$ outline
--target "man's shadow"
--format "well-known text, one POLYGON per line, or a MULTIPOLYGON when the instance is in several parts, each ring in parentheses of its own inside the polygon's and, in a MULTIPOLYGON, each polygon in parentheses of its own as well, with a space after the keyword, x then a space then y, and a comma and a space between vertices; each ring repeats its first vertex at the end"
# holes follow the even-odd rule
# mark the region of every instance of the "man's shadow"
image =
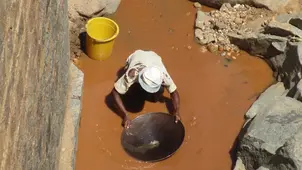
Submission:
MULTIPOLYGON (((164 90, 163 86, 161 89, 157 94, 158 97, 154 98, 154 94, 150 94, 143 90, 139 83, 134 83, 129 89, 126 94, 122 95, 121 94, 121 98, 126 110, 131 113, 138 113, 142 111, 144 107, 146 101, 154 103, 156 102, 165 103, 169 113, 173 113, 173 107, 171 99, 166 97, 163 95, 164 91, 164 90)), ((118 108, 112 94, 112 92, 110 92, 105 98, 105 102, 108 108, 109 108, 116 114, 120 117, 123 118, 121 112, 118 108)), ((124 67, 123 67, 119 69, 117 73, 117 77, 116 82, 125 72, 124 67)))

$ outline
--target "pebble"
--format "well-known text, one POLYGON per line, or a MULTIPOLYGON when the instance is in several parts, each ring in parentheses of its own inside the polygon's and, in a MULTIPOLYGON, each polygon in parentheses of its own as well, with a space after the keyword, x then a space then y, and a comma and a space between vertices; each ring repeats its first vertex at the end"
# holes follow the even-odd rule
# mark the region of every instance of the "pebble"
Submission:
POLYGON ((231 53, 229 52, 228 51, 227 56, 231 56, 231 53))
POLYGON ((245 18, 246 17, 246 13, 241 13, 240 16, 241 18, 245 18))
POLYGON ((234 22, 237 24, 242 24, 243 20, 242 22, 242 19, 238 18, 235 18, 234 22))
MULTIPOLYGON (((221 45, 219 45, 218 49, 219 51, 223 51, 224 49, 225 48, 221 45)), ((218 39, 219 41, 219 38, 218 39)))
POLYGON ((229 52, 231 49, 228 45, 225 49, 225 50, 229 52))
POLYGON ((208 51, 206 46, 201 46, 200 49, 201 52, 204 53, 208 51))
POLYGON ((226 56, 226 52, 222 52, 221 55, 222 57, 226 56))
POLYGON ((236 60, 236 57, 234 56, 232 56, 232 59, 236 60))
POLYGON ((194 5, 195 8, 201 8, 202 7, 200 3, 199 2, 195 2, 194 5))
POLYGON ((216 39, 221 42, 225 40, 223 37, 220 36, 216 39))
POLYGON ((214 51, 215 53, 218 49, 218 45, 216 44, 209 44, 207 47, 208 50, 213 53, 214 51))
POLYGON ((192 12, 188 12, 187 11, 186 16, 189 16, 191 13, 192 12))
POLYGON ((187 46, 187 49, 191 50, 193 48, 191 46, 187 46))
POLYGON ((206 46, 202 46, 200 49, 201 52, 203 53, 207 52, 207 50, 206 46))

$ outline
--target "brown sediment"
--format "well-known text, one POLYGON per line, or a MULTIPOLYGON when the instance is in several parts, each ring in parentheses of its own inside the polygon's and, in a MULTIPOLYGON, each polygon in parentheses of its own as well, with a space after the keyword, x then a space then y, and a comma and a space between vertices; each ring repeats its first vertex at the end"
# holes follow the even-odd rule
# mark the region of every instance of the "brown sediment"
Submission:
MULTIPOLYGON (((206 52, 202 52, 201 48, 194 40, 194 33, 193 28, 196 10, 191 2, 184 0, 177 1, 173 0, 162 1, 158 0, 128 0, 122 2, 116 14, 112 18, 120 25, 120 34, 117 38, 112 57, 103 62, 94 61, 83 55, 80 59, 78 64, 85 74, 82 118, 81 118, 76 166, 76 170, 133 170, 137 169, 166 170, 181 170, 185 169, 194 170, 227 170, 231 168, 231 159, 229 152, 243 122, 243 115, 254 101, 259 93, 272 83, 273 79, 271 70, 261 59, 244 54, 236 56, 236 60, 229 61, 220 56, 206 52), (161 56, 180 93, 181 101, 181 112, 182 120, 186 128, 186 137, 182 146, 175 155, 164 161, 156 163, 145 163, 134 160, 125 153, 120 143, 120 137, 122 130, 120 118, 107 106, 106 101, 110 104, 111 100, 107 96, 113 88, 113 84, 117 77, 117 72, 124 64, 127 57, 137 49, 153 50, 161 56)), ((146 102, 144 108, 140 113, 159 111, 168 112, 164 103, 152 103, 146 102)), ((132 118, 140 114, 131 114, 132 118)))

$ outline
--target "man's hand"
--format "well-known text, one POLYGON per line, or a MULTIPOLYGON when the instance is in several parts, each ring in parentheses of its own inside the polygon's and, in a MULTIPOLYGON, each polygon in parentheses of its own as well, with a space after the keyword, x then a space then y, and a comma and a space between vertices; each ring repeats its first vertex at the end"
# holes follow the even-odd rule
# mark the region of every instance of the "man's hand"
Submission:
POLYGON ((131 120, 126 116, 125 117, 123 120, 122 124, 124 127, 124 128, 128 129, 129 128, 131 124, 131 120))
POLYGON ((178 112, 174 114, 175 118, 175 123, 179 123, 177 122, 181 120, 180 114, 178 112))

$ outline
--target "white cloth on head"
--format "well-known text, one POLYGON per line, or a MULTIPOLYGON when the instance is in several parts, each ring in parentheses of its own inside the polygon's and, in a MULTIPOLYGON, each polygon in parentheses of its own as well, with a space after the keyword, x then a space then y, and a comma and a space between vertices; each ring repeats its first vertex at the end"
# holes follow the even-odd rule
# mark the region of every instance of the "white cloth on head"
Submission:
MULTIPOLYGON (((142 86, 147 92, 149 91, 144 88, 144 85, 150 85, 152 86, 152 83, 158 84, 161 81, 161 85, 162 85, 167 88, 168 92, 170 93, 174 92, 177 88, 175 84, 168 73, 162 61, 161 57, 154 52, 150 51, 136 50, 135 52, 130 55, 127 59, 125 68, 127 69, 125 74, 119 78, 119 79, 114 85, 115 89, 121 94, 125 94, 129 89, 134 82, 138 82, 142 85, 141 81, 142 82, 146 83, 142 86), (161 80, 154 78, 154 76, 158 76, 158 72, 160 72, 161 80), (151 85, 146 82, 144 82, 144 80, 148 81, 152 81, 151 85), (157 68, 159 71, 155 71, 157 68)), ((156 91, 156 88, 154 88, 154 89, 150 91, 156 91)))
POLYGON ((143 89, 148 92, 150 93, 154 93, 158 91, 160 88, 162 84, 163 80, 163 74, 160 69, 154 66, 150 66, 152 67, 146 67, 140 71, 138 78, 138 81, 143 89))

